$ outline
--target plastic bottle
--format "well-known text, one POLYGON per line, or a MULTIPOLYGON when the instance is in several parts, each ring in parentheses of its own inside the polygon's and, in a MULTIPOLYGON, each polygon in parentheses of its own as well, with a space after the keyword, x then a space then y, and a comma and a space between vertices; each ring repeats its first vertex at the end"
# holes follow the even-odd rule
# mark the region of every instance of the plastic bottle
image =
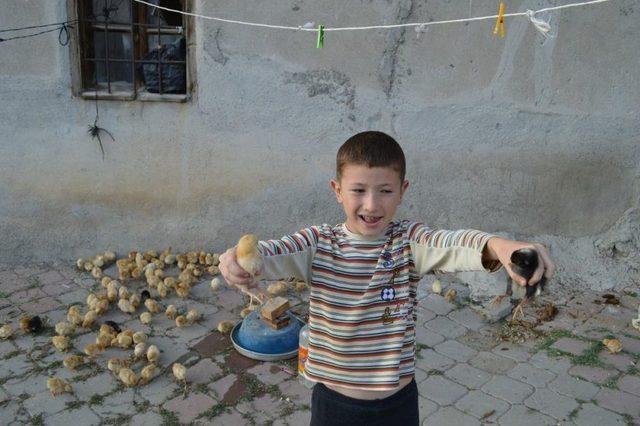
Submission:
POLYGON ((315 382, 307 378, 305 372, 306 362, 308 358, 309 332, 308 324, 301 328, 299 335, 298 365, 298 377, 301 384, 310 389, 314 386, 315 382))

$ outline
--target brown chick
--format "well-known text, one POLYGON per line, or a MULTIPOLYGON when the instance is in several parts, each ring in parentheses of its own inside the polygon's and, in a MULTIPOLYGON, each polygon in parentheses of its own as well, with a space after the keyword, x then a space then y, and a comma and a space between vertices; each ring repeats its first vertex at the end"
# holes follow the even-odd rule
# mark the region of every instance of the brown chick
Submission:
POLYGON ((200 318, 200 313, 195 309, 190 309, 187 313, 186 317, 187 321, 191 324, 199 320, 200 318))
POLYGON ((174 363, 172 366, 172 371, 174 376, 177 380, 181 382, 186 383, 187 368, 181 364, 179 363, 174 363))
POLYGON ((57 377, 48 377, 47 380, 47 387, 50 391, 51 396, 55 398, 58 395, 65 393, 72 393, 73 391, 72 386, 68 383, 61 379, 57 377))
POLYGON ((220 321, 217 327, 217 330, 221 333, 226 334, 230 332, 233 328, 235 324, 231 321, 227 320, 222 320, 224 321, 220 321))
POLYGON ((141 377, 139 383, 140 385, 144 385, 150 382, 159 372, 159 368, 154 364, 149 364, 142 368, 140 375, 141 377))
POLYGON ((173 305, 169 305, 166 310, 165 313, 168 319, 173 320, 175 319, 177 314, 177 310, 175 306, 173 305))
POLYGON ((60 322, 55 325, 55 330, 57 334, 64 336, 71 336, 74 332, 76 327, 72 324, 67 322, 62 321, 64 322, 60 322))
POLYGON ((97 318, 97 313, 93 310, 89 310, 85 315, 83 320, 82 323, 82 327, 84 328, 88 328, 92 326, 96 322, 97 318))
MULTIPOLYGON (((132 336, 123 332, 119 333, 116 339, 115 345, 116 345, 121 348, 125 349, 130 348, 133 344, 133 340, 132 336)), ((114 346, 114 342, 112 340, 112 346, 114 346)))
POLYGON ((90 358, 93 359, 97 356, 103 351, 104 347, 98 344, 92 343, 91 344, 87 344, 83 349, 84 353, 90 358))
POLYGON ((186 316, 182 315, 178 315, 175 319, 176 326, 181 328, 186 326, 189 325, 189 321, 188 321, 186 316))
POLYGON ((131 369, 127 368, 121 368, 118 374, 119 379, 128 387, 132 387, 136 386, 138 382, 138 378, 135 373, 131 369))
POLYGON ((147 309, 152 313, 159 313, 163 310, 159 303, 155 300, 150 298, 150 299, 145 300, 144 304, 147 309))
POLYGON ((52 342, 55 348, 60 351, 64 352, 68 350, 70 346, 70 341, 69 337, 56 335, 52 337, 52 342))
POLYGON ((69 369, 73 371, 75 371, 77 367, 83 364, 84 362, 84 358, 83 356, 75 355, 70 355, 66 357, 65 357, 63 361, 63 365, 69 369))
POLYGON ((263 264, 261 257, 258 250, 258 240, 256 236, 252 234, 248 234, 243 236, 242 236, 238 242, 236 249, 236 256, 238 265, 251 275, 256 276, 261 271, 263 264))
POLYGON ((107 312, 109 308, 109 303, 108 296, 107 294, 107 298, 99 300, 94 306, 93 310, 95 311, 96 315, 101 315, 107 312))
POLYGON ((114 373, 114 374, 118 375, 118 374, 122 368, 128 366, 128 364, 125 360, 118 358, 114 357, 114 358, 109 359, 107 365, 108 369, 114 373))
POLYGON ((169 292, 169 287, 165 284, 163 282, 159 282, 157 285, 158 296, 161 298, 166 298, 169 292))
POLYGON ((67 315, 67 321, 76 326, 80 326, 82 323, 83 319, 78 306, 74 305, 69 308, 67 315))

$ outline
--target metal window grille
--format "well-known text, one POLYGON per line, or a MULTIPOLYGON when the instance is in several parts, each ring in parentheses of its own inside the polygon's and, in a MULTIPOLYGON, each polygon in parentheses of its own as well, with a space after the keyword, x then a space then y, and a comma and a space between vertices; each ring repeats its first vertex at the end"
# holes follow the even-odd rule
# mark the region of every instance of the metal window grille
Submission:
MULTIPOLYGON (((144 5, 128 0, 79 0, 81 61, 83 89, 112 93, 117 92, 130 92, 137 93, 141 91, 163 94, 186 94, 186 41, 183 15, 144 5)), ((185 10, 185 0, 155 0, 156 4, 174 9, 185 10)))

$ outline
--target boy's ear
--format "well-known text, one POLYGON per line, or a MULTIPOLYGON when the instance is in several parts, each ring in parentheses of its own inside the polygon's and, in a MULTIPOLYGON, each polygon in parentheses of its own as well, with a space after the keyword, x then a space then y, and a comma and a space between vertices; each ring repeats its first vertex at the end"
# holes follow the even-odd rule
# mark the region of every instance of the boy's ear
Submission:
POLYGON ((401 187, 401 196, 403 196, 406 191, 407 190, 409 186, 409 182, 408 180, 404 180, 401 187))
POLYGON ((340 183, 334 179, 330 179, 330 186, 335 195, 338 202, 342 204, 342 197, 340 183))

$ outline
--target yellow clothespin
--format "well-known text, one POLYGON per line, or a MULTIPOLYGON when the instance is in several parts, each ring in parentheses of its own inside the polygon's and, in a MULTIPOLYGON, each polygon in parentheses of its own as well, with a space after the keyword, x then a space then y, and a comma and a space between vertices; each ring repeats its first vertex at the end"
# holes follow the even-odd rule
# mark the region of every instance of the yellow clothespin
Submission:
POLYGON ((502 1, 499 6, 498 16, 496 22, 493 33, 494 35, 499 33, 499 34, 502 39, 505 35, 504 20, 504 15, 506 7, 504 3, 502 1))

